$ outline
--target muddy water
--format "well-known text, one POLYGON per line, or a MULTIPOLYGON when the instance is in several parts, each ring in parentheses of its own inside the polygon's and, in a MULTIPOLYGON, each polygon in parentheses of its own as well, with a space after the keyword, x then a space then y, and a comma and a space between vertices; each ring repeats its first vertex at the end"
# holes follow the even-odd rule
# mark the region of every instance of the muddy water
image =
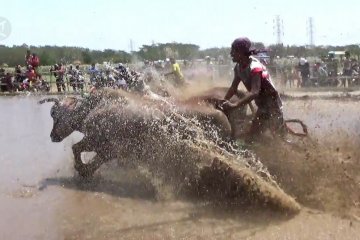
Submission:
POLYGON ((312 99, 314 100, 294 101, 289 101, 285 103, 284 110, 284 114, 292 118, 298 118, 304 120, 309 127, 312 134, 318 137, 326 136, 337 133, 345 133, 358 138, 360 134, 360 114, 358 111, 360 104, 360 102, 351 100, 343 101, 330 100, 312 99))
MULTIPOLYGON (((1 150, 0 159, 1 166, 0 171, 0 239, 359 239, 360 223, 350 217, 342 218, 335 211, 320 210, 319 204, 313 204, 311 209, 306 207, 309 202, 303 199, 305 207, 299 215, 292 217, 282 216, 271 211, 267 212, 247 209, 226 209, 222 207, 212 207, 200 201, 174 198, 166 189, 155 190, 143 176, 135 172, 126 172, 118 169, 115 163, 102 168, 99 174, 92 181, 84 182, 73 175, 71 145, 81 138, 81 134, 74 134, 61 143, 51 143, 49 136, 52 124, 49 112, 51 104, 37 105, 37 97, 2 97, 0 101, 1 117, 0 146, 1 150)), ((338 136, 351 135, 350 140, 359 136, 359 102, 318 101, 296 101, 286 102, 286 116, 297 117, 305 120, 314 136, 321 140, 333 135, 335 140, 339 140, 338 136)), ((295 182, 284 187, 294 195, 298 194, 295 182)), ((357 214, 357 208, 353 211, 346 209, 357 214)), ((352 150, 352 154, 356 155, 356 151, 352 150)))

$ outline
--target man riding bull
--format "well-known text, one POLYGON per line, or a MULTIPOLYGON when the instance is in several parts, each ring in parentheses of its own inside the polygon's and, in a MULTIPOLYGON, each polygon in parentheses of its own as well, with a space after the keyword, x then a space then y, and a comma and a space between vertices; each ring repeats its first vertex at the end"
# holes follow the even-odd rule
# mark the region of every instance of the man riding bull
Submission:
POLYGON ((225 96, 225 100, 220 106, 226 111, 242 107, 254 100, 258 108, 258 109, 252 121, 251 127, 248 133, 246 133, 245 140, 251 143, 253 139, 262 133, 267 126, 274 133, 281 135, 284 133, 284 122, 282 108, 282 102, 279 95, 270 78, 270 76, 266 68, 260 61, 250 55, 257 53, 258 51, 251 48, 251 41, 245 37, 243 38, 238 38, 233 41, 230 54, 236 65, 234 69, 234 78, 232 83, 225 96), (248 92, 245 96, 235 103, 228 101, 236 92, 241 81, 244 85, 248 92))
POLYGON ((177 86, 183 86, 185 85, 185 81, 183 75, 181 71, 180 66, 176 61, 175 58, 171 57, 170 60, 172 67, 172 71, 164 74, 164 76, 173 75, 174 77, 176 87, 177 86))

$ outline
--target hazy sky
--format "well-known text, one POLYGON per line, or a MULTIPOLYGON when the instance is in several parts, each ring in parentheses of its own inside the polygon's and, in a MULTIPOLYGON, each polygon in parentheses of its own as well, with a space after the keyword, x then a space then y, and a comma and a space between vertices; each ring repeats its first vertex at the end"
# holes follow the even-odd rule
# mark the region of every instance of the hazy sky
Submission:
POLYGON ((197 44, 202 48, 230 46, 233 39, 240 36, 247 36, 252 40, 269 44, 276 43, 277 38, 274 32, 274 19, 278 14, 283 22, 283 33, 282 40, 284 44, 304 45, 309 43, 309 35, 307 31, 307 24, 309 17, 313 17, 314 33, 314 44, 319 45, 342 45, 360 43, 360 0, 330 0, 326 1, 306 0, 299 0, 295 1, 285 0, 190 0, 169 1, 163 0, 71 0, 56 1, 48 0, 34 0, 30 1, 20 0, 0 0, 0 16, 8 19, 11 24, 11 34, 5 40, 1 40, 0 44, 11 45, 16 44, 43 45, 78 46, 101 50, 108 48, 130 51, 130 39, 132 39, 134 51, 143 44, 172 42, 191 43, 197 44))

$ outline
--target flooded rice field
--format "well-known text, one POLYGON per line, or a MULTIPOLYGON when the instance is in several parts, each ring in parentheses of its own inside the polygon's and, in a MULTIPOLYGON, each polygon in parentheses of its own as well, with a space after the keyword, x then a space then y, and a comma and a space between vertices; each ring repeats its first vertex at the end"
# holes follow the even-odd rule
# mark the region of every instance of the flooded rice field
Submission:
POLYGON ((294 216, 288 216, 271 210, 257 209, 232 208, 220 205, 214 206, 197 199, 187 199, 173 195, 173 189, 163 184, 156 186, 141 174, 134 170, 125 171, 114 162, 107 164, 98 171, 93 179, 85 181, 76 175, 73 169, 73 158, 71 146, 82 138, 81 133, 75 133, 60 143, 52 143, 49 136, 52 126, 52 122, 49 112, 52 104, 37 105, 39 97, 27 96, 0 97, 1 118, 0 143, 0 239, 209 239, 360 239, 360 177, 359 173, 360 153, 359 145, 360 131, 360 101, 312 100, 293 100, 285 102, 285 118, 301 118, 308 125, 311 138, 301 149, 294 147, 287 147, 282 144, 269 146, 258 147, 257 154, 282 188, 296 199, 303 207, 300 213, 294 216))

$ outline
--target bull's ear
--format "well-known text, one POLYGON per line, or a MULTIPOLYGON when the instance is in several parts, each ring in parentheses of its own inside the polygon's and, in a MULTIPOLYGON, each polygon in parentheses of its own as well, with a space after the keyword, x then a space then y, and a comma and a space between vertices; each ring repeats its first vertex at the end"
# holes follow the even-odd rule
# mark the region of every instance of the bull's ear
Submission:
POLYGON ((70 110, 74 110, 77 104, 78 100, 77 98, 71 97, 66 97, 61 103, 61 105, 70 110))
POLYGON ((38 104, 42 104, 46 102, 55 102, 56 105, 59 105, 60 102, 59 99, 55 98, 47 98, 40 100, 38 103, 38 104))

